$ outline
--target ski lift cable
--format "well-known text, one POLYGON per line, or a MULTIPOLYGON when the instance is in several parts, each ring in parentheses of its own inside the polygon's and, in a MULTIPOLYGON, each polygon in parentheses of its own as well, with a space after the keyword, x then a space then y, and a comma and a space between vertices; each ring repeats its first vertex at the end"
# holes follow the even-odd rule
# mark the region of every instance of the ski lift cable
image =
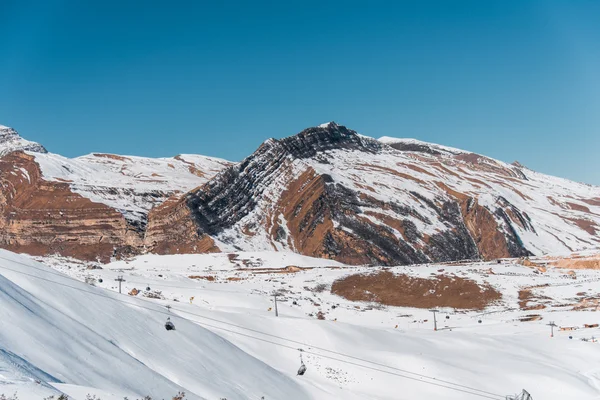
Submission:
MULTIPOLYGON (((286 338, 239 325, 209 317, 177 308, 170 307, 171 309, 194 316, 256 333, 297 344, 344 357, 394 370, 419 377, 423 379, 428 379, 443 383, 476 391, 481 393, 504 398, 505 396, 473 388, 421 374, 363 359, 320 347, 286 338)), ((166 314, 165 312, 142 306, 138 304, 127 302, 108 296, 92 292, 34 275, 28 274, 24 272, 11 269, 0 265, 0 267, 8 270, 52 283, 67 287, 93 295, 106 298, 126 304, 156 312, 166 314)), ((16 261, 10 260, 10 261, 45 272, 65 278, 70 278, 63 274, 50 272, 44 269, 36 268, 30 265, 16 261)), ((137 300, 147 302, 154 305, 154 303, 144 299, 137 300)), ((187 318, 177 315, 177 317, 188 320, 187 318)), ((222 329, 224 328, 214 327, 217 329, 222 329)), ((191 322, 199 323, 196 320, 191 322)))
MULTIPOLYGON (((435 380, 436 382, 425 381, 424 378, 420 378, 404 375, 399 373, 365 365, 350 361, 317 353, 307 350, 303 350, 303 353, 309 354, 317 357, 331 360, 380 372, 431 385, 472 395, 494 400, 505 399, 507 396, 496 394, 487 395, 485 394, 477 393, 478 389, 461 389, 457 387, 448 386, 438 382, 444 382, 432 377, 428 377, 427 379, 435 380)), ((295 347, 271 341, 267 339, 261 338, 243 333, 234 331, 227 328, 220 327, 205 323, 197 323, 201 326, 209 327, 245 337, 257 340, 285 348, 298 351, 295 347)), ((392 367, 386 367, 392 369, 392 367)))
MULTIPOLYGON (((48 266, 47 269, 40 268, 21 262, 0 256, 0 260, 5 260, 13 263, 21 265, 50 274, 65 278, 66 277, 72 277, 64 273, 54 270, 48 266)), ((186 289, 190 290, 199 289, 194 287, 189 287, 169 285, 165 285, 158 283, 153 283, 153 286, 186 289)), ((203 291, 208 291, 228 293, 240 293, 237 291, 231 291, 227 290, 213 289, 202 287, 200 289, 203 291)), ((128 280, 129 283, 134 283, 143 284, 148 286, 147 283, 142 282, 138 281, 134 281, 128 280)), ((132 276, 131 274, 127 276, 132 276)))
MULTIPOLYGON (((408 376, 374 367, 305 350, 303 352, 311 355, 340 362, 413 380, 423 383, 441 387, 490 399, 505 399, 505 396, 442 380, 432 377, 408 371, 334 351, 259 331, 253 329, 204 316, 187 311, 171 307, 171 309, 220 323, 230 325, 242 329, 269 336, 285 341, 313 348, 317 350, 331 353, 344 357, 398 371, 407 374, 416 376, 408 376), (423 379, 428 379, 436 382, 423 381, 423 379), (446 385, 452 385, 457 387, 448 386, 446 385)), ((298 350, 295 347, 275 342, 262 338, 253 336, 226 328, 216 326, 205 323, 200 323, 181 316, 160 310, 155 308, 156 304, 147 300, 137 299, 138 301, 148 303, 154 305, 155 307, 149 307, 131 302, 127 302, 120 299, 51 280, 46 278, 13 269, 0 265, 0 268, 13 272, 89 294, 119 302, 165 315, 175 316, 193 323, 210 327, 275 345, 289 349, 298 350)), ((63 278, 68 276, 61 275, 63 278)))
MULTIPOLYGON (((505 399, 505 396, 448 381, 391 366, 373 361, 368 360, 346 354, 307 343, 298 341, 261 331, 205 316, 195 313, 177 308, 171 308, 174 310, 182 313, 196 316, 200 318, 231 326, 237 328, 270 337, 280 340, 285 341, 324 352, 370 364, 386 368, 425 379, 434 380, 438 382, 479 392, 487 395, 496 396, 505 399)), ((206 323, 196 321, 195 323, 204 324, 206 323)), ((225 328, 214 327, 218 329, 223 329, 225 328)))
MULTIPOLYGON (((153 283, 152 287, 153 286, 157 286, 163 288, 175 288, 191 290, 198 289, 198 288, 193 287, 185 286, 167 285, 159 283, 153 283)), ((204 291, 222 292, 225 293, 240 293, 237 291, 222 290, 216 289, 210 289, 202 287, 201 290, 204 291)), ((128 282, 131 283, 135 283, 142 284, 142 282, 138 281, 133 281, 129 280, 128 282)))
MULTIPOLYGON (((195 316, 203 319, 237 328, 273 338, 306 347, 351 359, 394 370, 403 373, 419 377, 419 378, 435 380, 435 381, 454 386, 476 391, 487 395, 498 396, 504 399, 505 396, 496 394, 488 391, 477 389, 467 386, 425 375, 395 367, 349 355, 343 353, 287 338, 262 331, 246 327, 229 322, 205 316, 200 314, 174 307, 168 307, 172 310, 182 313, 195 316)), ((41 271, 51 273, 64 278, 68 276, 63 274, 50 272, 43 269, 37 268, 24 263, 15 262, 41 271)), ((151 304, 156 304, 141 298, 137 300, 149 302, 151 304)), ((128 302, 122 303, 139 306, 128 302)), ((89 292, 90 294, 101 295, 95 293, 89 292)), ((178 317, 183 318, 179 314, 178 317)))

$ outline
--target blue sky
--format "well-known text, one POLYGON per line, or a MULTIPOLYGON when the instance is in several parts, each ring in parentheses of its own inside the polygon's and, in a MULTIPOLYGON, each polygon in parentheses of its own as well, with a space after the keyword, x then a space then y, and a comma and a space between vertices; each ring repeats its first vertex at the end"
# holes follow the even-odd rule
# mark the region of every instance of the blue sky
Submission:
POLYGON ((153 156, 197 153, 239 160, 252 152, 265 138, 290 136, 305 128, 332 120, 370 136, 412 137, 478 152, 509 162, 517 160, 535 170, 600 185, 600 1, 511 0, 467 1, 209 1, 150 1, 0 0, 0 124, 12 126, 29 139, 39 141, 52 151, 72 157, 94 151, 153 156))

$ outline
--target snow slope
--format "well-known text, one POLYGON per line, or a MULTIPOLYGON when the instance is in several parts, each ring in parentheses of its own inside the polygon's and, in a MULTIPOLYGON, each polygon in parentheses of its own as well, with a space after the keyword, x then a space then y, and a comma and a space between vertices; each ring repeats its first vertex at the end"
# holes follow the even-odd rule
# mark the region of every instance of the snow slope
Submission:
MULTIPOLYGON (((523 211, 534 229, 528 229, 521 224, 513 223, 512 227, 530 252, 536 255, 545 254, 561 251, 579 251, 589 248, 598 248, 600 244, 598 233, 600 210, 600 187, 576 182, 536 172, 521 166, 517 166, 449 147, 410 139, 383 137, 378 140, 389 145, 416 145, 443 152, 435 158, 446 160, 444 165, 449 172, 429 168, 423 171, 416 171, 409 166, 418 158, 411 151, 400 151, 391 156, 387 163, 395 162, 403 167, 397 171, 406 173, 428 184, 442 178, 445 184, 453 190, 476 197, 481 204, 492 210, 505 199, 519 210, 523 211), (512 170, 517 174, 522 174, 523 180, 503 176, 497 172, 512 170), (474 161, 464 162, 456 160, 456 154, 474 158, 474 161), (468 168, 469 163, 477 168, 468 168)), ((386 166, 386 159, 379 161, 373 159, 374 165, 386 166)), ((420 154, 427 161, 421 165, 433 164, 431 157, 420 154)), ((374 177, 366 176, 362 177, 362 181, 368 181, 374 177)), ((378 193, 381 197, 386 195, 378 186, 378 193)), ((415 182, 417 187, 426 185, 415 182)), ((350 157, 344 157, 345 161, 350 161, 350 157)), ((388 183, 390 178, 380 182, 388 183)))
MULTIPOLYGON (((228 340, 243 351, 270 366, 279 374, 298 383, 290 389, 312 399, 369 399, 382 400, 490 398, 500 400, 525 388, 538 400, 565 399, 591 400, 600 398, 600 370, 597 366, 600 350, 598 343, 580 340, 600 335, 599 328, 583 329, 583 323, 598 323, 598 313, 592 310, 575 311, 564 305, 572 302, 576 291, 597 294, 600 270, 577 271, 576 278, 561 270, 549 270, 545 273, 519 265, 513 259, 497 263, 444 264, 392 267, 391 271, 425 278, 439 273, 461 276, 492 285, 504 294, 503 300, 482 311, 443 309, 438 315, 439 331, 432 331, 431 313, 426 309, 381 306, 375 303, 353 302, 331 294, 328 289, 334 280, 356 273, 371 273, 378 268, 325 265, 322 261, 287 253, 257 252, 224 255, 143 256, 110 264, 103 269, 86 269, 90 265, 64 259, 48 259, 53 267, 77 278, 103 278, 98 287, 117 291, 114 278, 124 275, 124 292, 137 288, 141 293, 128 301, 160 292, 158 305, 170 304, 172 313, 192 320, 228 340), (531 311, 519 308, 519 290, 538 285, 552 298, 545 309, 531 311), (548 321, 556 321, 558 326, 579 326, 577 331, 556 331, 556 338, 549 337, 548 321), (299 347, 309 371, 303 378, 294 377, 299 361, 299 347), (306 268, 296 273, 281 273, 291 262, 306 268), (520 322, 521 318, 531 314, 541 315, 540 321, 520 322), (279 318, 274 315, 272 295, 277 291, 279 318), (318 311, 324 312, 325 320, 315 318, 318 311), (190 279, 190 275, 204 278, 190 279)), ((121 385, 124 378, 115 383, 100 382, 96 387, 104 390, 121 385)), ((167 375, 175 379, 182 371, 169 363, 162 369, 176 368, 167 375)), ((228 399, 255 399, 260 397, 232 395, 228 399)), ((158 318, 148 329, 163 322, 158 318)), ((272 396, 264 399, 297 398, 272 396)), ((117 344, 121 347, 124 339, 119 336, 117 344)), ((189 368, 199 368, 190 362, 189 368)), ((159 338, 163 331, 154 332, 159 338)))
POLYGON ((244 352, 225 339, 195 324, 182 319, 176 319, 177 331, 167 332, 163 327, 166 317, 164 307, 102 290, 54 273, 49 268, 20 256, 0 250, 2 259, 0 271, 0 371, 0 393, 19 392, 23 382, 40 381, 39 387, 52 387, 55 383, 82 386, 135 397, 150 395, 156 398, 166 398, 184 390, 190 399, 216 399, 224 397, 231 399, 256 398, 307 399, 308 395, 294 380, 244 352))
POLYGON ((95 202, 103 203, 120 211, 130 220, 139 220, 145 218, 149 210, 173 195, 184 193, 205 183, 217 173, 231 163, 222 159, 197 155, 181 155, 171 158, 151 158, 94 153, 84 156, 70 159, 56 154, 32 154, 40 166, 44 179, 51 181, 60 181, 69 183, 73 191, 95 202))
POLYGON ((434 149, 443 153, 452 154, 465 154, 469 152, 460 149, 442 145, 422 141, 417 139, 409 138, 399 138, 384 136, 377 139, 378 141, 389 145, 396 144, 401 144, 409 146, 422 146, 426 148, 428 147, 434 149))

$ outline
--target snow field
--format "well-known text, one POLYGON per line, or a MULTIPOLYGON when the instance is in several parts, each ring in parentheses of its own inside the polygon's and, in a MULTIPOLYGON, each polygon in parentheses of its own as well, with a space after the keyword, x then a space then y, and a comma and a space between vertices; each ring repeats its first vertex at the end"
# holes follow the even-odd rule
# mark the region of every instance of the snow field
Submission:
MULTIPOLYGON (((472 263, 468 265, 426 265, 391 268, 394 272, 426 277, 440 273, 467 277, 481 283, 489 283, 504 293, 503 301, 481 312, 442 309, 438 316, 440 330, 434 332, 430 312, 422 309, 390 307, 348 301, 324 291, 314 290, 320 283, 329 287, 334 280, 352 273, 374 271, 366 267, 335 266, 328 262, 281 252, 257 252, 228 255, 145 256, 109 264, 102 269, 88 270, 86 265, 64 259, 46 259, 54 267, 80 280, 88 276, 103 280, 97 287, 117 291, 115 277, 124 275, 123 293, 135 288, 142 291, 137 296, 123 297, 126 301, 152 301, 161 312, 169 304, 177 329, 172 336, 187 335, 189 330, 209 330, 236 349, 220 346, 225 351, 243 354, 266 368, 255 372, 277 376, 296 398, 331 399, 472 399, 514 394, 525 388, 537 399, 560 399, 567 392, 570 398, 597 399, 600 395, 600 378, 596 364, 600 351, 597 343, 578 340, 600 334, 598 329, 581 329, 571 332, 558 331, 550 338, 549 320, 560 326, 580 326, 599 321, 595 311, 571 311, 567 308, 549 305, 546 309, 531 311, 520 310, 518 293, 522 288, 547 284, 554 296, 552 304, 565 303, 576 291, 597 290, 593 279, 600 279, 600 271, 578 271, 576 279, 567 276, 566 271, 549 269, 547 273, 537 273, 510 260, 498 263, 472 263), (309 369, 304 377, 295 377, 301 353, 302 348, 303 360, 309 369), (308 268, 295 273, 280 273, 278 268, 294 265, 308 268), (160 299, 145 298, 145 286, 160 292, 160 299), (520 322, 520 318, 533 313, 541 315, 540 321, 520 322), (273 314, 273 292, 278 292, 278 318, 273 314), (190 279, 189 275, 212 276, 214 280, 190 279), (316 320, 317 311, 324 311, 326 320, 316 320)), ((149 349, 145 333, 134 332, 144 340, 136 346, 121 337, 116 343, 119 347, 143 360, 153 360, 156 364, 143 362, 170 382, 176 382, 190 392, 205 396, 204 382, 191 384, 187 377, 194 374, 179 367, 170 357, 157 357, 153 352, 160 346, 158 337, 149 349)), ((93 384, 72 378, 64 383, 116 391, 127 387, 125 376, 112 386, 101 380, 93 384)), ((151 318, 151 330, 156 337, 163 334, 164 314, 151 318)), ((239 386, 237 374, 223 368, 222 384, 239 386)), ((197 370, 201 361, 185 359, 185 367, 197 370)), ((203 347, 209 342, 194 337, 190 346, 203 347)), ((245 392, 227 399, 255 399, 245 392)), ((257 386, 246 381, 243 392, 257 386)), ((149 319, 152 312, 136 310, 149 319)), ((241 371, 236 358, 234 371, 241 371)), ((94 329, 106 330, 95 324, 94 329)))

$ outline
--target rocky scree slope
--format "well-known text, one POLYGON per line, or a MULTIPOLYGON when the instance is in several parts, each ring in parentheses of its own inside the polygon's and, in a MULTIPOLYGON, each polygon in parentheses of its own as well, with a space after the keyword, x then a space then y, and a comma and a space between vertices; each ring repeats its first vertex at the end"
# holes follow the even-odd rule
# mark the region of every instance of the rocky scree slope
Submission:
POLYGON ((333 122, 308 129, 292 137, 264 142, 256 152, 243 161, 224 170, 203 186, 188 193, 177 201, 171 201, 151 210, 147 236, 148 249, 177 252, 172 245, 173 241, 187 251, 215 245, 222 250, 290 250, 309 256, 328 258, 351 264, 406 264, 468 259, 493 259, 503 257, 517 257, 561 251, 573 251, 600 246, 600 188, 540 174, 518 165, 508 164, 469 152, 410 139, 383 138, 379 140, 366 137, 333 122))

